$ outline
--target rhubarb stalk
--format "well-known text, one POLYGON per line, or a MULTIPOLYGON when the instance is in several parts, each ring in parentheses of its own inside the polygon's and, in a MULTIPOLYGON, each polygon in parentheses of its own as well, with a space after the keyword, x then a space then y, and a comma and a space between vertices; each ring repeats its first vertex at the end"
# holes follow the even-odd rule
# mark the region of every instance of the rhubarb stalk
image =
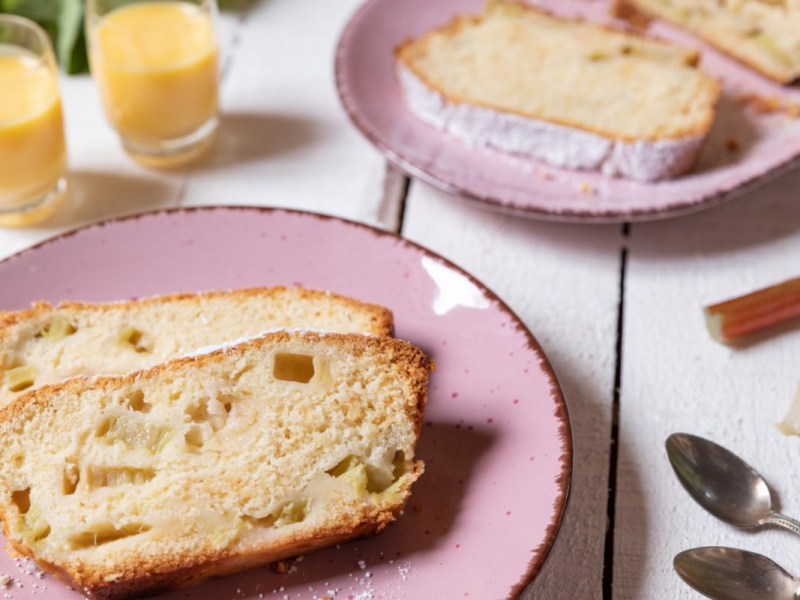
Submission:
POLYGON ((800 278, 795 278, 770 287, 739 297, 705 307, 704 311, 708 328, 713 338, 724 343, 732 342, 744 336, 761 331, 769 327, 800 316, 800 278))

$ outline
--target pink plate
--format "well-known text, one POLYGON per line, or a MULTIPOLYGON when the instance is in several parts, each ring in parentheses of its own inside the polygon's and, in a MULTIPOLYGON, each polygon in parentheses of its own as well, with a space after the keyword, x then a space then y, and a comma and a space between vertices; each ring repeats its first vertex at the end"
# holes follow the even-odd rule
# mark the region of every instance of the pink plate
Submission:
MULTIPOLYGON (((417 119, 406 107, 395 73, 393 51, 400 42, 447 22, 455 13, 480 13, 486 0, 368 0, 349 22, 340 39, 336 57, 336 79, 340 98, 353 123, 389 160, 408 173, 452 193, 456 193, 487 206, 537 218, 589 222, 611 222, 655 219, 678 215, 716 204, 796 165, 800 159, 800 119, 791 119, 784 113, 760 114, 740 101, 743 97, 755 95, 800 105, 800 88, 777 86, 679 30, 657 22, 651 26, 652 34, 701 48, 703 55, 702 66, 723 82, 724 92, 712 132, 693 171, 679 179, 658 183, 644 183, 608 178, 596 173, 571 171, 464 145, 417 119)), ((608 23, 611 0, 544 2, 548 10, 608 23)))
MULTIPOLYGON (((565 402, 550 365, 535 339, 509 308, 475 279, 433 253, 391 234, 335 218, 283 210, 226 207, 158 212, 87 227, 28 249, 0 263, 0 310, 19 309, 36 300, 106 301, 173 292, 291 284, 329 290, 387 306, 394 311, 397 336, 421 346, 436 362, 425 423, 417 452, 427 466, 402 517, 379 535, 307 555, 282 576, 265 567, 169 594, 167 598, 222 599, 290 598, 385 599, 459 598, 496 599, 517 595, 539 570, 555 539, 567 501, 572 463, 572 439, 565 402)), ((0 551, 0 571, 16 579, 3 598, 63 600, 82 597, 48 575, 40 581, 23 561, 16 562, 0 551)))

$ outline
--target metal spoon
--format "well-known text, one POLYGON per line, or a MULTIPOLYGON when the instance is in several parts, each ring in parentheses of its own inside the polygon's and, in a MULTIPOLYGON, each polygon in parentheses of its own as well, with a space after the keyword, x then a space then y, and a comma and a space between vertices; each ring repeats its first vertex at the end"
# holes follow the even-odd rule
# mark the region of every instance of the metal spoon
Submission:
POLYGON ((734 454, 722 447, 703 438, 683 433, 670 435, 666 442, 667 453, 672 466, 683 486, 696 501, 714 516, 732 525, 742 528, 752 528, 768 524, 782 526, 800 535, 800 521, 775 512, 770 491, 765 481, 755 470, 734 454))
POLYGON ((717 600, 796 600, 800 595, 800 579, 795 578, 767 557, 740 549, 719 547, 703 547, 684 551, 676 555, 673 564, 680 577, 694 589, 708 597, 717 600))

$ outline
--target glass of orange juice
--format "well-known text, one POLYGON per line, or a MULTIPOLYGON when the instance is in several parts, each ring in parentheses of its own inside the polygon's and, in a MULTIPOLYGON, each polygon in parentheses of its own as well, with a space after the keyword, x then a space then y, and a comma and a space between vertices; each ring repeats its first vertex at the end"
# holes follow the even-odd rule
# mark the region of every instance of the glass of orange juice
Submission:
POLYGON ((42 29, 32 21, 11 15, 0 15, 0 225, 18 226, 34 223, 49 215, 66 189, 66 151, 62 111, 56 63, 49 39, 42 29))
POLYGON ((91 70, 99 88, 108 119, 119 134, 124 149, 137 161, 153 167, 169 167, 183 164, 200 155, 209 145, 218 124, 219 49, 215 28, 217 8, 215 0, 88 0, 86 7, 86 27, 91 70))

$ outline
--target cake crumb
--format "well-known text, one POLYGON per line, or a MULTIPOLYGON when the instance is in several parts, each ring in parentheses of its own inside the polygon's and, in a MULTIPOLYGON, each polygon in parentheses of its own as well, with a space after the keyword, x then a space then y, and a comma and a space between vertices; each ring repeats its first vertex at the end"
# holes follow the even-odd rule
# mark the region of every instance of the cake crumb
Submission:
POLYGON ((747 94, 739 97, 739 103, 742 105, 747 105, 752 106, 755 111, 759 113, 766 113, 777 112, 780 108, 782 104, 779 97, 777 95, 769 96, 764 96, 756 94, 747 94))
POLYGON ((586 181, 582 181, 579 185, 579 189, 580 193, 586 195, 590 195, 594 193, 594 188, 587 182, 586 181))
POLYGON ((291 574, 297 571, 295 563, 297 559, 291 558, 283 559, 270 563, 270 567, 273 572, 283 575, 287 574, 291 574))
POLYGON ((628 2, 619 2, 614 5, 613 13, 616 18, 628 23, 632 27, 640 29, 648 29, 652 20, 651 16, 628 2))
POLYGON ((725 145, 728 151, 733 152, 738 152, 741 146, 739 139, 735 137, 730 137, 726 140, 725 145))
POLYGON ((738 102, 742 105, 750 105, 758 114, 765 114, 781 112, 791 118, 796 118, 800 117, 800 104, 782 99, 779 95, 763 96, 756 94, 748 94, 740 97, 738 102))
POLYGON ((10 585, 11 581, 11 577, 5 574, 1 573, 0 573, 0 589, 7 589, 10 585))

